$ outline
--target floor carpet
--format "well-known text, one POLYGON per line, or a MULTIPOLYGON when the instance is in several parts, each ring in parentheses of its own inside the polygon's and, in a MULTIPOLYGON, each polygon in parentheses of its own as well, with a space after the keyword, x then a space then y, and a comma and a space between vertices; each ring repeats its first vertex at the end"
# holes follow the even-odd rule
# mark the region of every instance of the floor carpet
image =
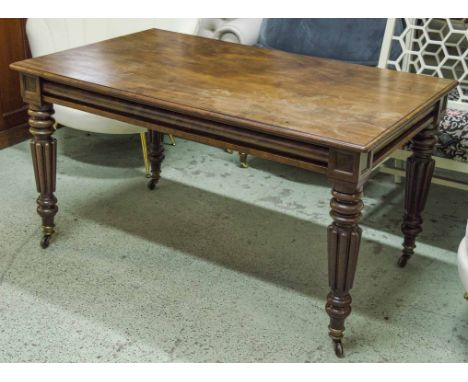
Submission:
POLYGON ((138 136, 92 135, 64 128, 56 133, 59 143, 57 194, 59 204, 56 235, 47 251, 39 248, 40 221, 35 211, 36 193, 27 141, 0 152, 0 362, 34 361, 39 362, 215 362, 422 361, 468 362, 468 301, 464 301, 456 266, 456 250, 465 230, 468 213, 467 193, 433 185, 425 214, 425 225, 415 255, 404 270, 396 266, 402 240, 399 228, 403 208, 404 186, 393 183, 391 176, 377 175, 365 186, 363 238, 353 294, 353 312, 347 321, 344 344, 346 359, 336 359, 327 332, 328 320, 324 308, 327 285, 326 227, 329 223, 329 186, 322 176, 252 157, 249 170, 237 167, 237 157, 218 149, 177 139, 177 147, 168 146, 161 183, 155 192, 146 188, 138 136))

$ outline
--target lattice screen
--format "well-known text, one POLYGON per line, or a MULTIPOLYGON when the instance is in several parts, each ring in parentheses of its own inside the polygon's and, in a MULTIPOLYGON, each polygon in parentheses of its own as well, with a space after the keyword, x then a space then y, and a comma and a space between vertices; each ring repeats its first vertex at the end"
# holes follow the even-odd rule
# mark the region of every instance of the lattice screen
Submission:
POLYGON ((397 49, 397 55, 392 55, 387 62, 387 68, 447 78, 455 79, 460 82, 459 86, 450 94, 449 99, 457 103, 462 102, 465 110, 468 100, 468 25, 461 20, 447 19, 434 19, 419 18, 415 19, 404 19, 404 27, 401 32, 396 30, 392 36, 391 49, 397 49))

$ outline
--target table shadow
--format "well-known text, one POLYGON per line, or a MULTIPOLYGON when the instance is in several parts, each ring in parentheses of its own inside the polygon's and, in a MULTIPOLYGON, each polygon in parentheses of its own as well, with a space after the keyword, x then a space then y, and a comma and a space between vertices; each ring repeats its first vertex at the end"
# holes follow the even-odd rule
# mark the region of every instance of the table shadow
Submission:
MULTIPOLYGON (((467 220, 468 202, 465 191, 432 184, 423 215, 423 231, 418 238, 418 242, 430 245, 456 253, 460 241, 464 234, 467 220)), ((398 184, 394 183, 393 176, 381 173, 374 172, 364 188, 364 197, 376 201, 370 205, 366 202, 361 223, 372 227, 378 230, 396 235, 402 236, 400 228, 404 212, 405 180, 398 184)), ((319 184, 325 187, 331 187, 325 177, 305 170, 253 157, 248 161, 253 168, 296 182, 307 184, 319 184)))
MULTIPOLYGON (((105 326, 152 344, 176 341, 181 326, 196 327, 197 334, 185 340, 188 347, 193 346, 204 336, 212 331, 230 311, 221 300, 219 315, 206 315, 206 306, 197 290, 184 292, 184 275, 193 271, 190 258, 199 259, 298 293, 310 298, 310 306, 317 314, 306 324, 317 326, 326 333, 327 316, 324 310, 325 298, 328 291, 326 243, 326 222, 306 220, 176 182, 162 179, 159 189, 150 192, 143 178, 94 196, 75 205, 64 201, 66 213, 57 219, 59 232, 51 250, 53 255, 31 259, 31 253, 17 260, 13 278, 9 276, 6 282, 75 314, 102 322, 105 326), (124 245, 121 240, 116 242, 102 240, 100 230, 95 236, 80 238, 85 244, 72 237, 80 219, 125 233, 124 237, 134 236, 145 241, 140 250, 134 252, 130 246, 123 256, 122 249, 113 252, 113 246, 124 245), (151 272, 135 272, 135 269, 155 269, 161 261, 181 283, 174 297, 159 297, 161 282, 151 276, 151 272), (61 256, 60 249, 67 240, 73 242, 70 248, 61 256), (185 317, 184 323, 179 323, 165 320, 165 317, 185 317), (163 255, 157 252, 161 246, 174 249, 163 255), (183 264, 189 265, 189 269, 179 269, 181 256, 185 258, 183 264)), ((411 305, 420 287, 418 280, 420 275, 434 260, 418 255, 404 271, 395 266, 399 250, 375 240, 363 239, 353 291, 353 312, 383 323, 411 305), (405 294, 412 296, 406 301, 405 294)), ((203 298, 222 299, 222 278, 211 298, 209 285, 203 285, 204 266, 195 276, 189 276, 192 287, 194 278, 200 277, 203 298)), ((243 331, 254 337, 259 323, 249 322, 243 331)), ((409 331, 415 322, 399 320, 401 330, 409 331)), ((353 326, 357 333, 378 330, 364 327, 366 321, 361 321, 361 327, 353 326)), ((354 336, 346 344, 346 349, 352 352, 357 343, 354 336)), ((281 300, 277 303, 294 313, 294 305, 281 300)), ((227 356, 231 359, 244 359, 237 356, 235 346, 227 356)), ((297 328, 291 328, 288 335, 298 336, 297 328)), ((319 340, 316 354, 323 354, 319 340)), ((231 298, 236 293, 230 290, 224 294, 231 298)), ((455 268, 442 261, 440 267, 455 268)), ((233 276, 226 288, 232 288, 233 276)), ((347 323, 353 324, 351 315, 347 323)))
MULTIPOLYGON (((328 291, 326 233, 327 221, 320 224, 216 194, 176 182, 163 179, 158 190, 151 192, 146 189, 144 182, 114 190, 102 198, 93 199, 74 212, 78 218, 89 219, 99 224, 114 228, 153 243, 173 248, 184 253, 260 279, 319 299, 323 305, 328 291)), ((390 289, 394 295, 417 286, 417 274, 434 260, 418 256, 414 261, 416 265, 403 271, 395 265, 400 250, 372 240, 363 239, 360 254, 354 292, 360 303, 354 308, 364 314, 384 319, 380 311, 367 308, 376 305, 385 306, 387 312, 392 313, 398 306, 387 304, 390 289)))

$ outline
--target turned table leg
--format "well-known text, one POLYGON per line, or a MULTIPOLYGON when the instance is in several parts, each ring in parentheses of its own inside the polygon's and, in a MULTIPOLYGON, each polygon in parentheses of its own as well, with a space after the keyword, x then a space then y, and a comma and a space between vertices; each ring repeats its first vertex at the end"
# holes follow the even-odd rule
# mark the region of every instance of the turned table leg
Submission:
POLYGON ((433 125, 418 133, 412 140, 411 145, 413 153, 407 160, 406 177, 405 206, 405 212, 401 229, 404 235, 403 249, 402 254, 398 261, 399 267, 404 267, 409 259, 414 254, 415 243, 417 235, 422 232, 422 219, 421 214, 425 205, 434 169, 435 161, 431 158, 434 146, 437 140, 435 136, 436 127, 433 125))
POLYGON ((332 223, 328 228, 328 267, 330 292, 327 297, 326 310, 330 318, 329 334, 334 344, 335 352, 338 357, 343 357, 343 346, 341 342, 345 328, 344 323, 346 318, 351 312, 351 297, 349 293, 352 286, 356 268, 361 236, 361 229, 358 224, 363 206, 362 197, 362 187, 357 188, 347 185, 335 184, 332 191, 331 208, 332 223))
POLYGON ((48 248, 50 238, 54 232, 54 218, 58 210, 57 204, 57 200, 54 194, 56 186, 56 154, 57 152, 56 139, 52 137, 55 122, 52 116, 54 112, 52 104, 46 104, 38 105, 30 104, 28 112, 29 116, 29 130, 33 137, 30 144, 36 184, 39 195, 37 199, 37 211, 42 219, 42 225, 43 237, 41 241, 41 248, 48 248))
POLYGON ((148 130, 148 157, 150 162, 151 170, 151 178, 148 183, 148 187, 150 190, 154 190, 160 178, 161 170, 161 165, 165 157, 164 154, 164 149, 163 142, 164 134, 153 130, 148 130))
POLYGON ((247 153, 239 152, 240 167, 243 168, 249 168, 247 160, 248 156, 248 154, 247 153))

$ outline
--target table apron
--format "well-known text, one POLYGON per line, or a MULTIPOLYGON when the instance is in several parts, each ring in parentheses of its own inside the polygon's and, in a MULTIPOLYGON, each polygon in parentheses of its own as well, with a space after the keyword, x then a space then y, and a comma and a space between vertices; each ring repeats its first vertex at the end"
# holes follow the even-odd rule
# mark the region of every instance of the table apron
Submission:
POLYGON ((296 166, 320 173, 326 173, 330 149, 321 146, 264 133, 226 124, 221 122, 205 119, 131 101, 104 95, 90 91, 71 87, 66 85, 43 81, 41 94, 43 101, 77 109, 146 128, 177 136, 209 145, 236 150, 267 159, 296 166))
MULTIPOLYGON (((329 175, 330 163, 336 149, 284 137, 215 120, 183 113, 126 99, 120 98, 46 80, 41 80, 41 99, 46 102, 61 105, 106 117, 194 141, 218 147, 231 149, 258 157, 283 163, 306 169, 315 172, 329 175)), ((447 99, 442 99, 430 106, 407 121, 397 135, 390 137, 372 152, 369 152, 368 170, 375 168, 395 150, 402 147, 408 142, 421 130, 436 122, 447 99)), ((354 157, 356 152, 348 152, 354 157)))
POLYGON ((403 129, 403 133, 401 133, 384 145, 376 150, 373 157, 373 167, 377 167, 382 162, 395 150, 400 149, 412 139, 418 133, 436 122, 437 118, 435 112, 435 108, 431 107, 413 119, 406 122, 407 128, 403 129))

